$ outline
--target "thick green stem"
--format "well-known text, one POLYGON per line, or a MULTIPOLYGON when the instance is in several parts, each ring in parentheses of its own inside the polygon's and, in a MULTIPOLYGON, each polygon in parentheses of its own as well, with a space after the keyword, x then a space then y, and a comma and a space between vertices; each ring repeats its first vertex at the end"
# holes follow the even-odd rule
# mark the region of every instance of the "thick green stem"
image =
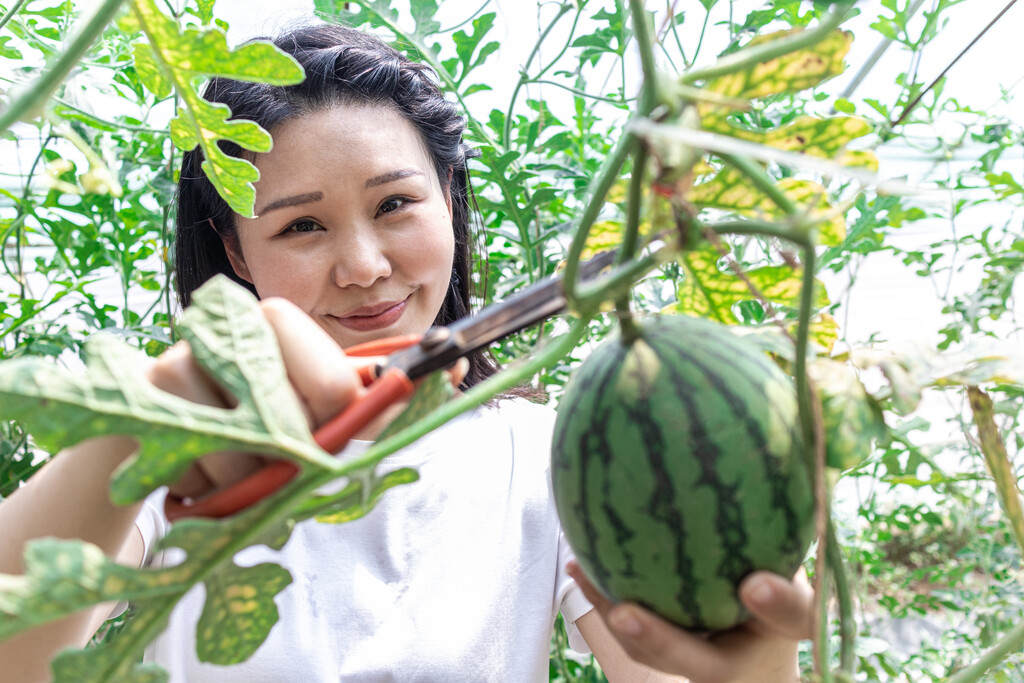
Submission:
POLYGON ((615 299, 628 293, 636 282, 647 273, 674 258, 678 252, 674 243, 667 243, 661 247, 641 257, 620 266, 601 278, 580 284, 576 298, 580 310, 591 311, 597 310, 603 302, 615 299))
POLYGON ((632 172, 629 186, 626 225, 620 248, 616 258, 617 263, 622 264, 633 258, 639 243, 639 230, 641 207, 643 197, 644 181, 648 153, 645 147, 637 146, 634 150, 632 172))
POLYGON ((795 352, 794 375, 802 430, 810 462, 808 470, 813 475, 818 545, 815 576, 815 589, 819 598, 821 608, 818 614, 818 626, 814 648, 815 667, 824 683, 831 682, 828 630, 827 594, 828 590, 828 566, 827 537, 830 524, 829 497, 825 474, 825 456, 821 417, 816 408, 807 372, 807 352, 811 312, 813 308, 813 297, 816 254, 813 243, 808 242, 803 249, 804 269, 795 352))
POLYGON ((505 149, 509 149, 511 142, 511 131, 513 112, 519 91, 531 80, 527 72, 530 66, 550 32, 562 17, 572 9, 572 4, 564 3, 560 8, 558 13, 542 32, 521 69, 520 76, 511 96, 505 118, 502 140, 505 149))
POLYGON ((825 17, 815 29, 799 31, 784 39, 745 49, 722 58, 709 67, 688 72, 680 80, 685 84, 690 84, 745 70, 783 55, 816 44, 826 35, 841 24, 853 6, 852 2, 837 3, 837 9, 825 17))
POLYGON ((7 130, 12 125, 24 117, 32 115, 43 107, 56 89, 114 17, 124 0, 104 0, 97 10, 49 69, 25 92, 18 97, 7 109, 0 113, 0 132, 7 130))
POLYGON ((959 671, 947 679, 945 683, 976 683, 982 680, 987 671, 1010 655, 1018 652, 1024 649, 1024 622, 1012 629, 994 646, 971 665, 959 671))
POLYGON ((794 243, 802 247, 806 246, 808 242, 806 235, 799 233, 792 228, 788 226, 766 221, 752 220, 729 220, 706 224, 706 227, 718 235, 766 236, 780 238, 794 243))
POLYGON ((847 681, 852 682, 855 674, 855 651, 856 625, 854 617, 852 596, 841 551, 832 521, 829 519, 826 552, 838 603, 840 623, 840 671, 847 681))
POLYGON ((644 80, 643 87, 649 90, 656 82, 657 74, 654 56, 654 42, 644 5, 643 0, 629 0, 629 7, 635 36, 639 49, 644 80))
POLYGON ((0 20, 0 30, 19 12, 22 7, 26 4, 27 0, 17 0, 17 1, 0 20))
POLYGON ((512 366, 480 383, 440 407, 408 428, 381 442, 376 443, 362 456, 348 460, 335 470, 335 477, 372 466, 388 455, 408 445, 462 413, 482 404, 491 398, 524 382, 541 370, 553 364, 570 352, 586 332, 591 315, 585 314, 573 322, 567 334, 551 340, 533 356, 512 366))
POLYGON ((793 217, 799 213, 799 207, 778 187, 773 179, 755 162, 743 156, 723 153, 719 155, 722 159, 745 175, 749 180, 787 215, 793 217))
POLYGON ((626 159, 640 143, 634 135, 627 133, 620 139, 610 155, 605 160, 600 171, 592 182, 587 204, 576 228, 570 248, 564 272, 564 288, 571 307, 576 308, 577 276, 579 263, 591 227, 600 213, 606 195, 616 180, 626 159))

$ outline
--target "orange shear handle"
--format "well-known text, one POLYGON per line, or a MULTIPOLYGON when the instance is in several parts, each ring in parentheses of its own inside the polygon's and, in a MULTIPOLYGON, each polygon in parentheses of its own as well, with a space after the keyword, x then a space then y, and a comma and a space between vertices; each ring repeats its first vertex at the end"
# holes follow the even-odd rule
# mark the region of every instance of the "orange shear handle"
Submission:
MULTIPOLYGON (((299 469, 293 462, 278 459, 236 483, 196 500, 188 499, 169 493, 165 500, 165 514, 170 521, 186 517, 226 517, 247 508, 282 487, 298 473, 299 469)), ((374 379, 372 368, 364 367, 359 372, 361 380, 368 389, 366 393, 352 402, 342 411, 319 428, 314 434, 314 441, 327 452, 335 453, 341 450, 353 436, 389 406, 412 395, 414 383, 398 368, 390 368, 378 379, 374 379)), ((417 334, 388 338, 354 346, 344 350, 348 356, 372 356, 385 355, 412 345, 421 340, 417 334)))

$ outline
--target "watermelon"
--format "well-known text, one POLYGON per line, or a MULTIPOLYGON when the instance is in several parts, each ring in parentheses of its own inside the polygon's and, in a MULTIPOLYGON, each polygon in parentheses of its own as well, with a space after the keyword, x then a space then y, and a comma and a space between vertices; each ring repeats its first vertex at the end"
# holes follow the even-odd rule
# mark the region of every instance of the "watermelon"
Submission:
POLYGON ((762 352, 724 326, 703 319, 665 315, 638 322, 632 334, 618 334, 598 347, 574 373, 559 406, 552 446, 552 481, 556 504, 566 537, 587 577, 612 601, 635 601, 688 630, 701 631, 728 629, 749 617, 737 596, 738 584, 753 570, 769 570, 790 578, 798 569, 813 537, 814 498, 810 473, 805 459, 793 382, 762 352))

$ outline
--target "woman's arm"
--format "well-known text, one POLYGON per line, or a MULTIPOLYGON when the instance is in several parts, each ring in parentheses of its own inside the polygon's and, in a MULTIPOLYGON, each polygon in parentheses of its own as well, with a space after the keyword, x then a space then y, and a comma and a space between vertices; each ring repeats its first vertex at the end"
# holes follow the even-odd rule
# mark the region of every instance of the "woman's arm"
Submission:
MULTIPOLYGON (((97 545, 110 556, 127 565, 140 566, 142 559, 142 544, 134 523, 142 503, 122 507, 111 504, 108 495, 108 480, 115 468, 135 450, 135 440, 125 437, 104 437, 90 440, 62 452, 44 467, 25 485, 0 504, 0 574, 23 574, 22 557, 25 544, 30 540, 41 537, 78 538, 97 545)), ((50 680, 48 663, 58 652, 69 647, 83 647, 115 605, 107 603, 35 629, 0 643, 0 661, 9 680, 28 683, 50 680)))
MULTIPOLYGON (((22 555, 26 542, 40 537, 77 538, 94 544, 123 564, 139 567, 143 558, 142 539, 134 524, 142 503, 119 507, 110 502, 108 493, 111 474, 137 448, 133 438, 114 436, 91 439, 63 451, 0 505, 0 574, 23 574, 22 555)), ((271 299, 261 303, 262 312, 276 333, 285 368, 313 428, 345 407, 362 389, 356 368, 374 359, 348 359, 334 341, 300 309, 284 301, 271 299)), ((83 647, 114 606, 106 603, 29 631, 0 644, 3 679, 25 683, 49 680, 49 661, 63 649, 83 647)), ((226 406, 228 399, 193 359, 186 344, 173 346, 147 369, 147 378, 157 387, 198 403, 226 406)), ((171 488, 186 495, 202 495, 227 484, 262 465, 259 459, 244 454, 222 453, 207 455, 171 488)))

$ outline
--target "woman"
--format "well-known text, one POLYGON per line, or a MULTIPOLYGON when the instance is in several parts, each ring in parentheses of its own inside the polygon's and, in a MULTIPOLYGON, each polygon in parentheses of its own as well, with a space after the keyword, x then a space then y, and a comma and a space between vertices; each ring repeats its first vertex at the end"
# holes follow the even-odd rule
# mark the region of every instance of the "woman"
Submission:
MULTIPOLYGON (((571 558, 551 502, 547 468, 552 412, 517 398, 460 417, 385 461, 385 466, 414 466, 421 481, 388 492, 369 516, 340 526, 304 521, 281 552, 253 546, 235 557, 241 566, 275 560, 290 569, 294 583, 275 598, 281 617, 263 646, 248 662, 226 669, 196 661, 193 626, 203 606, 198 588, 181 601, 164 633, 147 651, 147 658, 170 669, 173 681, 438 681, 547 681, 548 642, 554 617, 562 611, 574 648, 593 651, 611 681, 670 680, 627 657, 616 636, 635 654, 674 673, 707 675, 709 680, 791 680, 795 675, 795 641, 768 628, 767 623, 785 624, 789 604, 803 624, 807 613, 796 588, 776 578, 755 577, 753 584, 775 586, 774 599, 747 602, 765 621, 714 642, 659 628, 649 614, 624 605, 615 612, 579 577, 599 609, 594 610, 565 568, 571 558), (642 639, 636 642, 633 616, 640 618, 642 639), (686 652, 682 662, 657 656, 686 652), (618 629, 613 637, 601 615, 618 629)), ((376 40, 344 27, 313 26, 288 33, 275 42, 305 66, 306 82, 287 88, 214 79, 205 96, 229 105, 236 117, 255 120, 274 135, 274 150, 265 154, 230 153, 249 158, 260 169, 254 218, 233 215, 201 171, 202 154, 194 149, 183 160, 179 193, 177 260, 179 296, 186 306, 202 281, 223 272, 256 293, 278 338, 290 379, 314 429, 348 403, 360 391, 355 366, 339 348, 386 336, 419 332, 467 314, 469 306, 469 208, 462 120, 422 65, 410 62, 376 40)), ((129 565, 174 563, 174 554, 149 552, 167 526, 157 494, 140 507, 116 508, 106 498, 107 478, 134 447, 130 440, 108 436, 68 449, 0 507, 0 572, 20 573, 20 549, 26 540, 43 535, 84 538, 129 565)), ((64 647, 82 644, 109 612, 109 607, 52 624, 0 645, 0 657, 16 680, 45 680, 45 662, 64 647)), ((154 362, 147 375, 158 387, 198 402, 225 406, 230 399, 201 372, 182 343, 154 362)), ((224 453, 207 456, 170 489, 177 495, 202 496, 263 466, 258 457, 224 453)), ((459 371, 465 388, 497 370, 481 353, 459 371)), ((338 457, 361 452, 392 416, 386 414, 338 457)))

